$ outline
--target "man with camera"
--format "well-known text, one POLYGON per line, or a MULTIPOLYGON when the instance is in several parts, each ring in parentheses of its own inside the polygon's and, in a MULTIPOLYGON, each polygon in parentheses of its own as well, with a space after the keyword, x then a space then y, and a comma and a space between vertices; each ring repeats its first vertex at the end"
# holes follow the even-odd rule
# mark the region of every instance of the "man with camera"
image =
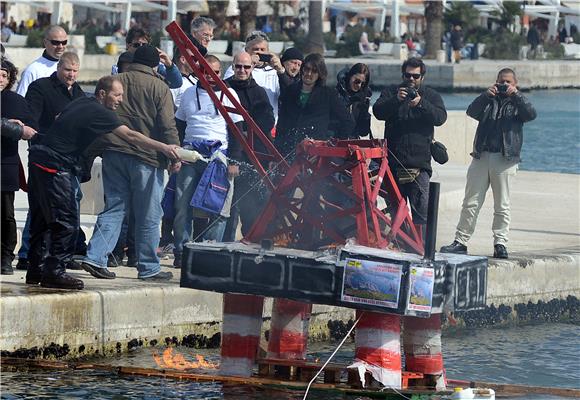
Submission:
POLYGON ((469 116, 479 121, 475 137, 471 163, 467 173, 466 189, 460 217, 453 244, 441 247, 441 252, 467 254, 467 243, 474 231, 479 211, 484 202, 487 191, 491 184, 494 200, 494 215, 492 227, 494 239, 494 258, 508 258, 507 246, 510 218, 510 185, 517 171, 523 139, 523 124, 536 119, 536 112, 533 105, 518 91, 516 73, 511 69, 505 68, 499 71, 496 82, 470 104, 467 110, 469 116))
POLYGON ((392 85, 386 88, 373 106, 373 112, 376 118, 385 121, 384 137, 387 141, 389 151, 390 167, 403 197, 407 199, 411 207, 413 221, 424 232, 427 220, 427 211, 430 177, 432 173, 431 162, 431 146, 434 136, 434 127, 443 125, 447 118, 447 113, 441 96, 433 89, 423 84, 426 71, 426 67, 422 60, 417 58, 410 58, 402 64, 402 76, 403 82, 399 85, 392 85))

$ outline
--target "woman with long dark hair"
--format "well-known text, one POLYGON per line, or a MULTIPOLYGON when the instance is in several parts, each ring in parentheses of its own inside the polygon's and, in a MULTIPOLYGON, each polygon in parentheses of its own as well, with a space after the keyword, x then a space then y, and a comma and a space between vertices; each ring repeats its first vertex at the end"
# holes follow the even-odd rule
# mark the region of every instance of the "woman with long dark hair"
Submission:
POLYGON ((3 58, 1 62, 0 79, 1 101, 1 116, 2 120, 1 133, 1 274, 13 274, 12 262, 14 258, 14 250, 17 242, 16 223, 14 215, 14 202, 15 192, 19 190, 21 180, 20 159, 18 153, 18 141, 22 139, 27 140, 32 138, 36 132, 34 119, 24 98, 11 90, 16 80, 18 70, 11 62, 3 58))
POLYGON ((326 87, 327 69, 322 55, 314 53, 307 56, 304 61, 301 68, 301 80, 291 86, 280 96, 279 117, 276 132, 275 145, 283 155, 293 160, 293 153, 298 143, 307 137, 319 140, 327 140, 331 138, 346 139, 352 133, 353 123, 335 88, 326 87), (337 127, 333 132, 330 127, 337 127))
POLYGON ((351 137, 358 138, 370 135, 372 137, 370 125, 371 121, 371 116, 369 112, 370 100, 372 93, 369 87, 370 79, 370 72, 368 66, 362 63, 357 63, 350 68, 346 67, 339 72, 337 76, 337 83, 336 88, 346 107, 348 112, 353 120, 355 125, 351 137))

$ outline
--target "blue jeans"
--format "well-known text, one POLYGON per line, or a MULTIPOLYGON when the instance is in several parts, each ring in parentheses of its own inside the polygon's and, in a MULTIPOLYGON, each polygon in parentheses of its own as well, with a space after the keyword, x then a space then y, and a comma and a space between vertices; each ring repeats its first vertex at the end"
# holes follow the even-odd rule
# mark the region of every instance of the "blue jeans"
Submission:
POLYGON ((160 266, 156 251, 160 237, 160 224, 162 216, 161 199, 163 192, 163 169, 153 167, 142 162, 136 157, 117 152, 108 151, 103 154, 102 168, 105 203, 105 209, 99 215, 88 247, 87 256, 84 261, 96 267, 106 268, 108 256, 114 249, 118 239, 127 208, 133 207, 135 216, 135 251, 137 259, 138 278, 145 278, 159 274, 160 266))
MULTIPOLYGON (((177 177, 175 197, 175 205, 174 232, 175 246, 174 253, 176 257, 180 257, 183 251, 183 246, 190 238, 191 227, 193 220, 193 208, 190 204, 193 195, 207 165, 205 162, 198 161, 194 164, 183 163, 181 169, 178 173, 177 177)), ((222 241, 226 225, 227 219, 213 214, 210 218, 210 225, 203 232, 195 232, 194 235, 201 235, 201 239, 206 240, 222 241)))

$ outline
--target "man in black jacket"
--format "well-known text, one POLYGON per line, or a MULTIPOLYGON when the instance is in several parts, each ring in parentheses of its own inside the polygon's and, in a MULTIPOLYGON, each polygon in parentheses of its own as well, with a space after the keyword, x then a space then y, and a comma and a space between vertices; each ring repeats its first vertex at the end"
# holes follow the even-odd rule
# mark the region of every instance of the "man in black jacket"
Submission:
MULTIPOLYGON (((234 75, 225 81, 238 95, 241 104, 247 111, 266 136, 271 139, 270 133, 275 123, 273 110, 265 89, 258 85, 252 77, 252 73, 254 66, 251 55, 245 51, 237 54, 233 61, 234 75)), ((239 215, 242 226, 242 231, 244 235, 248 232, 265 203, 267 199, 267 194, 257 188, 266 189, 257 184, 260 178, 256 171, 248 165, 242 164, 241 174, 236 178, 234 188, 233 204, 224 235, 224 241, 234 241, 239 215)), ((240 142, 230 144, 229 151, 229 156, 247 163, 248 159, 241 154, 240 142)), ((255 147, 260 151, 260 144, 256 142, 255 147)), ((247 125, 244 123, 244 131, 247 125)))
POLYGON ((410 58, 402 64, 402 75, 403 81, 401 85, 392 85, 386 88, 373 106, 373 112, 376 118, 385 121, 385 136, 389 150, 390 168, 397 180, 398 186, 403 197, 408 199, 412 212, 413 222, 425 229, 427 218, 427 209, 430 177, 432 173, 430 148, 434 135, 434 127, 442 125, 448 118, 442 98, 435 90, 422 84, 427 70, 422 60, 415 58, 410 58))
POLYGON ((441 252, 467 254, 467 243, 474 231, 479 211, 484 202, 486 193, 491 184, 494 200, 494 215, 492 227, 494 239, 494 258, 508 258, 507 246, 510 218, 510 184, 517 171, 523 139, 523 124, 536 119, 536 112, 533 106, 517 88, 516 74, 512 69, 504 68, 498 74, 496 83, 474 100, 467 109, 467 115, 479 121, 474 141, 473 158, 467 173, 466 189, 460 217, 453 244, 441 247, 441 252))

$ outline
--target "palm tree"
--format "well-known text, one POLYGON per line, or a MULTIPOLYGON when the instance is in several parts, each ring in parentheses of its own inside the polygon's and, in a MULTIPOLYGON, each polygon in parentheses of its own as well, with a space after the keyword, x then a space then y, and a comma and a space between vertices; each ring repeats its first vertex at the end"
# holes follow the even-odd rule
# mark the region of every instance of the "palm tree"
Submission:
POLYGON ((444 21, 446 26, 453 25, 460 25, 465 32, 470 31, 478 26, 480 15, 479 11, 475 8, 471 2, 462 2, 454 1, 449 8, 444 11, 444 21))
POLYGON ((306 53, 318 53, 323 54, 324 50, 323 40, 322 23, 322 1, 310 1, 309 6, 309 24, 306 47, 306 53))
POLYGON ((214 33, 216 37, 220 35, 223 29, 226 18, 226 11, 229 1, 230 0, 222 1, 214 0, 216 1, 208 1, 209 16, 213 19, 216 24, 216 28, 214 33))
POLYGON ((440 1, 425 1, 425 16, 427 24, 426 27, 426 49, 425 58, 436 58, 437 51, 441 49, 441 39, 443 32, 443 3, 440 1))
POLYGON ((257 2, 250 0, 238 0, 238 7, 240 11, 240 40, 245 40, 249 33, 255 30, 256 22, 257 2))

